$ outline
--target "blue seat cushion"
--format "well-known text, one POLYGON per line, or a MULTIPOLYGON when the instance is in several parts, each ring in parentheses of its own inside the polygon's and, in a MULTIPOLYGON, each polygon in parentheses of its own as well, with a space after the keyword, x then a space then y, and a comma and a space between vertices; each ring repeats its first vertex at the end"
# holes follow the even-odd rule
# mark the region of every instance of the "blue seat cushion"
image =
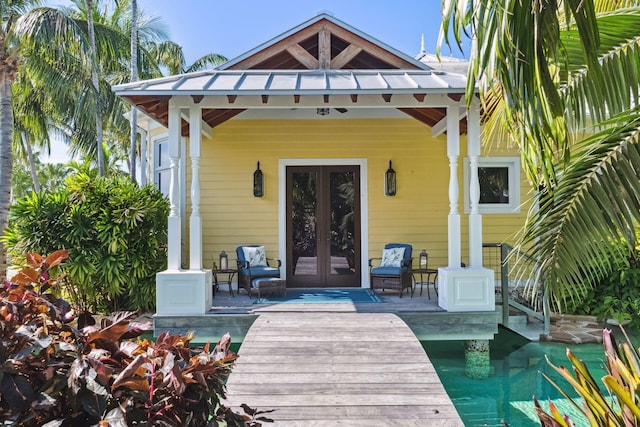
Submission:
POLYGON ((267 277, 279 277, 280 273, 280 269, 276 267, 262 266, 257 266, 255 267, 251 267, 251 275, 252 279, 256 278, 267 277))
POLYGON ((283 280, 277 277, 260 277, 258 278, 253 278, 252 281, 252 287, 258 287, 259 283, 264 282, 268 282, 271 280, 283 280))
POLYGON ((374 275, 382 275, 395 276, 399 276, 403 270, 402 268, 398 267, 377 267, 371 269, 371 274, 374 275))

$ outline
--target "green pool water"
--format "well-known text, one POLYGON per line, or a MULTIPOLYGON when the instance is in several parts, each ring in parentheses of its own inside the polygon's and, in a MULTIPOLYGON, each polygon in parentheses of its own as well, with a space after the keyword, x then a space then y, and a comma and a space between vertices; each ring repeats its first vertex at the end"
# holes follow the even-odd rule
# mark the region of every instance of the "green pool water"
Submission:
MULTIPOLYGON (((545 373, 564 386, 568 384, 546 363, 545 353, 555 365, 569 365, 566 353, 567 346, 589 366, 595 379, 599 379, 605 373, 602 367, 603 353, 603 344, 592 344, 570 345, 559 343, 547 343, 529 342, 504 328, 490 344, 491 372, 487 379, 475 380, 465 376, 464 341, 426 341, 422 343, 442 382, 466 426, 503 426, 502 420, 507 421, 511 427, 531 427, 540 425, 535 413, 532 399, 533 395, 541 402, 551 399, 564 413, 576 415, 577 411, 539 372, 545 373)), ((577 415, 571 417, 579 427, 583 419, 577 415)), ((568 385, 564 391, 573 390, 568 385)), ((569 394, 575 397, 575 392, 569 394)))

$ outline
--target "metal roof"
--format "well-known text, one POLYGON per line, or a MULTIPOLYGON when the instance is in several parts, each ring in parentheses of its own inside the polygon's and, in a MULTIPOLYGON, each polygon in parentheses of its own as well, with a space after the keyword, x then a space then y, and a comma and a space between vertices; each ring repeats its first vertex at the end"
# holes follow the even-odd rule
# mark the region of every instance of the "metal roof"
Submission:
POLYGON ((412 64, 419 69, 430 69, 429 65, 425 64, 414 58, 363 32, 330 14, 331 13, 321 12, 315 16, 308 20, 285 32, 260 45, 243 54, 224 63, 216 68, 222 70, 228 69, 233 67, 238 63, 251 56, 271 46, 276 44, 282 40, 320 21, 325 20, 329 21, 344 29, 393 54, 412 64))
POLYGON ((466 86, 466 75, 442 71, 426 70, 210 70, 114 86, 113 90, 120 96, 159 95, 272 95, 390 94, 409 93, 439 94, 464 93, 466 86))

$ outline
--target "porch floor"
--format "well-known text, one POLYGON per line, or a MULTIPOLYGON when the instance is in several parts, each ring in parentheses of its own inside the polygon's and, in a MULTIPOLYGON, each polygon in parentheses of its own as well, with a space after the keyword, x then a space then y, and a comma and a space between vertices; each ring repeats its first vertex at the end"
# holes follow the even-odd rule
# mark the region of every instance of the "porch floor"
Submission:
POLYGON ((426 287, 421 294, 418 288, 414 293, 413 297, 405 291, 401 298, 398 292, 392 290, 381 292, 376 291, 376 295, 382 299, 382 303, 344 303, 302 304, 288 303, 284 304, 272 303, 254 303, 255 297, 249 297, 243 289, 239 294, 235 288, 233 298, 226 287, 222 290, 222 286, 215 293, 213 304, 209 314, 260 314, 266 312, 277 312, 316 311, 329 312, 333 311, 350 312, 388 313, 417 312, 445 312, 438 305, 438 298, 433 289, 429 289, 432 297, 428 299, 426 287))
POLYGON ((289 301, 285 303, 255 303, 256 297, 248 297, 244 290, 232 297, 226 286, 216 291, 211 308, 205 315, 154 315, 154 333, 157 335, 164 331, 183 334, 193 332, 196 336, 197 342, 217 341, 219 337, 228 332, 234 342, 242 342, 251 325, 262 315, 272 313, 388 313, 397 315, 406 323, 419 341, 443 340, 492 339, 498 331, 498 312, 448 312, 437 306, 437 298, 431 288, 431 299, 427 298, 426 287, 421 296, 418 288, 413 297, 405 292, 401 299, 397 291, 375 292, 382 299, 382 303, 364 303, 342 302, 334 303, 293 303, 289 301))

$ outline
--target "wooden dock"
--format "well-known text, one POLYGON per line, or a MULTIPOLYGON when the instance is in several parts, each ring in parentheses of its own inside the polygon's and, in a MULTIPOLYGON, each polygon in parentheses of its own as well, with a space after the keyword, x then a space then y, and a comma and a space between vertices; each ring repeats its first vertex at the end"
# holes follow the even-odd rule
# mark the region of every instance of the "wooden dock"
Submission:
POLYGON ((262 313, 255 321, 246 335, 239 351, 239 357, 227 383, 228 394, 226 404, 236 409, 243 403, 257 409, 275 409, 268 416, 275 420, 274 426, 464 426, 419 341, 407 325, 397 315, 386 313, 296 312, 278 313, 262 313))

